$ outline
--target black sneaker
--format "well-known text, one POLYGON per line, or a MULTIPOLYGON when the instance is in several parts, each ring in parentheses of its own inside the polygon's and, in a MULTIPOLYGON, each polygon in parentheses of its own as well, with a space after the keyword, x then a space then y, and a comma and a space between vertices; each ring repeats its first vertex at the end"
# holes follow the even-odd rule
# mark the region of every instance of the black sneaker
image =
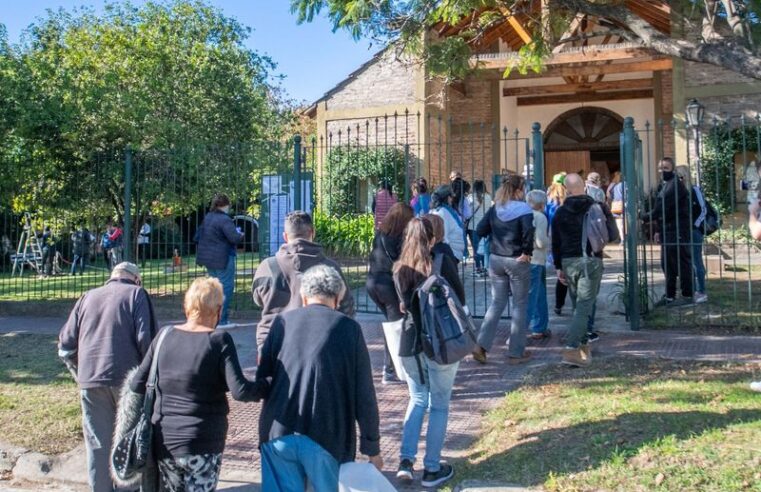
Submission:
POLYGON ((400 462, 396 476, 401 482, 409 483, 413 481, 413 473, 414 475, 413 462, 408 459, 404 459, 400 462))
POLYGON ((600 336, 598 333, 594 332, 589 332, 587 336, 587 339, 589 343, 597 342, 600 338, 600 336))
POLYGON ((554 311, 557 316, 561 316, 562 314, 562 308, 556 308, 558 307, 554 308, 554 311))
POLYGON ((448 464, 441 464, 440 469, 436 472, 431 472, 425 469, 421 483, 423 487, 435 487, 445 482, 454 476, 454 470, 452 466, 448 464))

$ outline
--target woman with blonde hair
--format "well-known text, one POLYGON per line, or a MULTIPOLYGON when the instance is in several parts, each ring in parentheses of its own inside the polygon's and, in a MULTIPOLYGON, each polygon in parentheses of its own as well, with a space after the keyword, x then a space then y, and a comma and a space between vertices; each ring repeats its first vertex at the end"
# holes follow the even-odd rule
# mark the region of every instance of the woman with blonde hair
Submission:
POLYGON ((675 168, 676 174, 690 193, 691 201, 691 212, 690 216, 692 233, 691 237, 692 243, 692 260, 696 282, 695 284, 694 303, 699 304, 707 302, 706 285, 705 281, 706 271, 703 257, 704 229, 707 212, 707 208, 705 198, 699 186, 692 183, 691 175, 689 167, 681 165, 675 168))
POLYGON ((492 300, 478 334, 478 346, 473 354, 474 360, 485 364, 487 352, 491 350, 499 321, 509 301, 509 291, 512 291, 513 307, 511 329, 509 340, 509 358, 512 363, 524 362, 531 354, 525 350, 528 322, 528 300, 531 276, 530 263, 534 248, 534 221, 533 210, 524 200, 526 179, 518 174, 503 178, 501 188, 495 193, 495 203, 477 226, 478 237, 489 237, 490 259, 489 273, 492 287, 492 300))
POLYGON ((197 278, 185 294, 184 309, 187 319, 185 323, 165 328, 166 332, 157 336, 129 385, 134 393, 145 393, 153 358, 157 357, 157 372, 156 397, 151 421, 154 425, 152 451, 158 463, 160 491, 210 491, 216 489, 227 432, 229 407, 226 392, 230 392, 233 398, 240 401, 257 401, 266 395, 267 384, 248 381, 243 375, 233 339, 229 333, 215 330, 223 311, 223 286, 217 278, 197 278))
MULTIPOLYGON (((547 203, 545 209, 545 213, 547 217, 550 228, 556 212, 565 201, 567 194, 564 182, 566 173, 562 172, 553 176, 553 181, 547 190, 547 203)), ((554 311, 556 315, 561 315, 568 292, 568 287, 557 279, 555 290, 555 304, 554 311)))

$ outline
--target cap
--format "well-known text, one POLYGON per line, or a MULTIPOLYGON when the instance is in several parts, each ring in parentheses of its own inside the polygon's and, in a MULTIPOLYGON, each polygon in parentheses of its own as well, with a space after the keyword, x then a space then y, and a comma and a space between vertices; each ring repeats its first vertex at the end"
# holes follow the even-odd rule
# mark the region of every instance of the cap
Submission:
POLYGON ((553 176, 552 181, 553 183, 558 184, 564 185, 566 174, 565 172, 560 172, 562 173, 558 173, 553 176))
POLYGON ((127 274, 137 278, 141 277, 140 276, 139 268, 136 264, 129 262, 123 262, 116 265, 113 269, 111 273, 111 278, 115 278, 127 274))

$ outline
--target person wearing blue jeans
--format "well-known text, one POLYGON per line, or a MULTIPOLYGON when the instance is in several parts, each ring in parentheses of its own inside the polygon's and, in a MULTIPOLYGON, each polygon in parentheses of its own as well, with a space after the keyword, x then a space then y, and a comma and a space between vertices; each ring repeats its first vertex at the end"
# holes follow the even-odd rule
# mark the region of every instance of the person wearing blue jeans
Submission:
POLYGON ((224 328, 229 327, 228 314, 234 290, 236 246, 244 239, 241 230, 237 228, 229 215, 230 207, 230 200, 225 194, 219 194, 214 196, 211 202, 210 212, 205 216, 203 221, 196 233, 195 239, 198 244, 196 258, 196 264, 207 267, 208 275, 219 279, 223 286, 224 296, 223 308, 218 326, 224 328))
POLYGON ((305 435, 293 435, 284 436, 265 443, 261 447, 262 478, 264 483, 269 484, 272 490, 285 491, 304 491, 304 477, 305 475, 315 492, 333 492, 338 490, 339 468, 338 461, 322 447, 305 435))
POLYGON ((534 339, 540 339, 551 336, 547 325, 549 321, 546 282, 546 271, 547 253, 549 248, 548 219, 544 212, 547 201, 547 194, 541 190, 532 190, 527 194, 526 201, 533 210, 534 232, 534 249, 531 257, 530 272, 530 284, 528 305, 530 337, 534 339))
POLYGON ((229 255, 226 267, 223 269, 208 269, 207 273, 211 277, 217 278, 223 286, 224 301, 221 315, 219 325, 222 326, 229 324, 228 316, 230 304, 234 294, 234 288, 236 269, 236 256, 229 255))
POLYGON ((429 413, 428 429, 426 435, 425 457, 423 463, 426 471, 436 473, 440 468, 441 454, 446 434, 451 394, 459 364, 439 365, 423 354, 401 359, 408 376, 407 381, 410 397, 404 421, 400 454, 400 458, 415 463, 421 430, 426 412, 429 413))

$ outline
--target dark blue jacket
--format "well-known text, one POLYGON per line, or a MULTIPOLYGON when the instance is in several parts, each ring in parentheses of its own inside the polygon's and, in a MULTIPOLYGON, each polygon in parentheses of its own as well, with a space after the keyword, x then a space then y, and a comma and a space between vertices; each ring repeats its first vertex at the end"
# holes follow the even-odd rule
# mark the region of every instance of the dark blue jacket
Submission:
POLYGON ((196 240, 198 244, 196 261, 198 265, 207 267, 208 269, 219 270, 226 268, 230 256, 235 256, 235 247, 243 239, 243 235, 237 231, 233 221, 228 215, 221 211, 216 210, 209 212, 206 216, 196 235, 196 240))

